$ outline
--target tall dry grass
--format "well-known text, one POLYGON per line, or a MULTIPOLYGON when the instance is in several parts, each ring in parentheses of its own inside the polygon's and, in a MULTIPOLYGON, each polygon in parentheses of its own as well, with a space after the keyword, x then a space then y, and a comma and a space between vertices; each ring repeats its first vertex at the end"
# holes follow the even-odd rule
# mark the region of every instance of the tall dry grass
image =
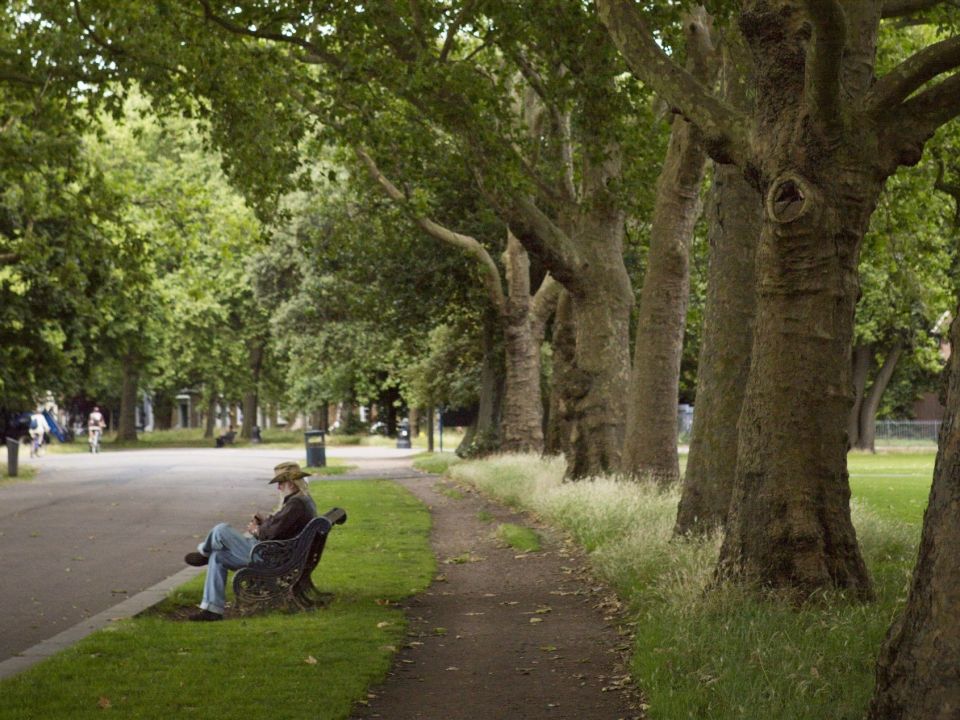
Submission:
POLYGON ((716 535, 703 540, 676 540, 671 536, 680 492, 608 477, 576 482, 563 482, 564 462, 530 455, 504 455, 482 461, 457 464, 448 470, 452 478, 472 485, 504 503, 534 513, 548 523, 569 532, 588 552, 595 572, 613 587, 629 608, 636 635, 632 667, 635 680, 648 699, 650 718, 764 718, 816 720, 863 717, 872 688, 875 658, 885 632, 903 600, 919 537, 915 527, 879 516, 861 503, 853 503, 852 512, 864 555, 874 577, 878 600, 867 604, 855 602, 838 593, 826 593, 798 607, 767 595, 713 582, 721 537, 716 535))

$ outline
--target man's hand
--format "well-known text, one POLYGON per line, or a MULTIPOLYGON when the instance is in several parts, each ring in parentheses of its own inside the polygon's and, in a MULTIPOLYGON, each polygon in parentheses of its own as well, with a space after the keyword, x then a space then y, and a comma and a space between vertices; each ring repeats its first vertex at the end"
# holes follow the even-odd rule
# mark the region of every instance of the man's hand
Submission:
POLYGON ((258 534, 259 528, 259 524, 255 520, 251 520, 246 527, 246 531, 255 536, 258 534))

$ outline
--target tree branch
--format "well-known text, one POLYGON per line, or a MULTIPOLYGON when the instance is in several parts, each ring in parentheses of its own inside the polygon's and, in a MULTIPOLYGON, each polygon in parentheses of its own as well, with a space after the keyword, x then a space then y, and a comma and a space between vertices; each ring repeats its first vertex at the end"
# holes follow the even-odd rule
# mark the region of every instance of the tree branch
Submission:
POLYGON ((719 99, 706 87, 664 53, 653 37, 636 5, 630 0, 595 0, 598 11, 612 38, 634 75, 645 84, 654 90, 701 130, 709 153, 717 162, 732 163, 745 168, 750 154, 748 117, 719 99))
POLYGON ((955 204, 953 224, 955 228, 960 228, 960 184, 947 183, 945 180, 946 169, 944 161, 938 158, 938 174, 934 184, 934 189, 949 195, 953 200, 955 204))
POLYGON ((448 27, 446 35, 439 57, 439 63, 445 62, 453 46, 454 39, 462 26, 467 13, 472 10, 473 4, 472 0, 465 0, 465 1, 456 15, 454 19, 448 27))
POLYGON ((381 188, 387 196, 399 204, 423 230, 436 239, 458 248, 471 256, 480 264, 489 299, 499 314, 506 313, 506 302, 499 270, 490 254, 475 238, 452 231, 418 212, 412 207, 407 198, 380 170, 371 156, 360 147, 354 147, 355 154, 365 166, 370 176, 381 188))
MULTIPOLYGON (((933 135, 940 126, 960 115, 960 72, 955 72, 941 82, 912 97, 899 105, 890 116, 889 125, 902 124, 906 130, 898 134, 910 143, 923 143, 933 135)), ((917 152, 915 162, 920 160, 917 152)))
POLYGON ((548 273, 543 279, 540 286, 533 296, 530 306, 530 315, 531 333, 538 342, 542 342, 545 328, 551 314, 555 311, 562 286, 548 273))
POLYGON ((6 253, 0 254, 0 266, 4 266, 11 265, 15 264, 19 262, 21 258, 20 254, 15 252, 6 253))
POLYGON ((933 44, 909 57, 877 81, 865 99, 868 111, 875 115, 883 115, 908 97, 923 85, 937 76, 953 69, 960 65, 960 35, 933 44))
POLYGON ((906 16, 932 8, 942 3, 944 0, 885 0, 882 4, 882 18, 893 18, 906 16))
POLYGON ((567 289, 572 293, 579 295, 581 279, 580 273, 582 262, 574 244, 566 233, 560 228, 527 197, 521 196, 514 199, 507 211, 511 226, 522 231, 516 234, 528 251, 540 258, 552 275, 567 289))
POLYGON ((804 0, 808 16, 814 28, 812 51, 807 56, 805 84, 805 98, 810 114, 828 134, 839 131, 842 116, 841 112, 840 77, 841 62, 846 39, 846 17, 837 0, 804 0))

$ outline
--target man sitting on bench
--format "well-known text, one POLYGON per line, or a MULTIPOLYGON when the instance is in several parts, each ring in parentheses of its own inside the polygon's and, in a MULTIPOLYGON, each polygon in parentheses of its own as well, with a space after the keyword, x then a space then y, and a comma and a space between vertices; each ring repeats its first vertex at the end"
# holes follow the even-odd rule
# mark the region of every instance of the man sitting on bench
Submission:
POLYGON ((215 447, 219 448, 223 447, 227 444, 233 444, 236 434, 231 423, 223 435, 217 437, 215 447))
POLYGON ((316 514, 316 506, 307 491, 306 477, 310 474, 303 472, 298 464, 293 462, 283 462, 274 467, 275 475, 270 484, 276 483, 283 499, 274 513, 265 518, 259 513, 255 514, 243 534, 224 522, 216 525, 196 550, 185 555, 185 563, 195 566, 208 566, 200 610, 190 615, 189 619, 195 621, 213 621, 222 620, 225 607, 225 589, 228 570, 237 570, 248 565, 253 547, 261 540, 284 540, 296 537, 316 514))

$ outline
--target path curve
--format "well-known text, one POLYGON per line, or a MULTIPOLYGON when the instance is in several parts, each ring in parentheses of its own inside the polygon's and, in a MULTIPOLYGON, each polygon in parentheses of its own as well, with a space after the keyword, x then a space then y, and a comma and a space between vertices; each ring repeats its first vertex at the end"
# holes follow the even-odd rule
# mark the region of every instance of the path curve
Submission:
POLYGON ((546 528, 537 528, 545 540, 543 551, 524 555, 498 542, 492 533, 500 523, 531 524, 528 520, 484 499, 479 494, 428 474, 396 480, 430 507, 433 522, 432 541, 438 561, 438 577, 426 592, 411 599, 405 608, 411 622, 407 645, 399 652, 387 682, 371 692, 368 705, 356 707, 355 720, 491 720, 611 720, 642 717, 623 663, 623 656, 630 644, 615 603, 604 589, 590 579, 579 551, 546 528))

